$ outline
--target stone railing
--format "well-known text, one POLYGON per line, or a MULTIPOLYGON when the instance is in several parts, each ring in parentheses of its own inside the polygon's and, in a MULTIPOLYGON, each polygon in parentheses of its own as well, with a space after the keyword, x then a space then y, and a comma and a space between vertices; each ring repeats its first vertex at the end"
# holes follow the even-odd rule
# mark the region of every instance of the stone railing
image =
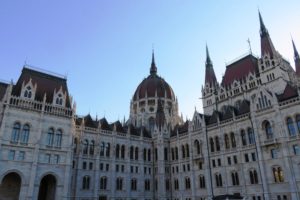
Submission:
POLYGON ((11 96, 9 103, 10 106, 13 106, 19 108, 30 110, 34 111, 43 112, 47 114, 61 116, 68 117, 72 117, 73 115, 73 111, 71 108, 67 108, 58 106, 55 106, 51 104, 41 102, 28 99, 24 99, 19 97, 13 96, 11 96))

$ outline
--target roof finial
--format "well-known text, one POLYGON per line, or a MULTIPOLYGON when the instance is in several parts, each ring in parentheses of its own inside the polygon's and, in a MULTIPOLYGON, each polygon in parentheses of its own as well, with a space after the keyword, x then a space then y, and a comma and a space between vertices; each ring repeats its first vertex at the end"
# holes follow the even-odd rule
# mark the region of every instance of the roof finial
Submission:
POLYGON ((206 46, 206 67, 211 67, 212 66, 212 62, 210 58, 207 43, 206 46))
POLYGON ((259 15, 260 27, 260 33, 261 37, 268 35, 268 32, 264 24, 260 11, 258 10, 259 15))
POLYGON ((150 73, 152 75, 156 75, 157 71, 157 68, 155 62, 154 54, 154 50, 152 47, 152 60, 151 64, 150 73))

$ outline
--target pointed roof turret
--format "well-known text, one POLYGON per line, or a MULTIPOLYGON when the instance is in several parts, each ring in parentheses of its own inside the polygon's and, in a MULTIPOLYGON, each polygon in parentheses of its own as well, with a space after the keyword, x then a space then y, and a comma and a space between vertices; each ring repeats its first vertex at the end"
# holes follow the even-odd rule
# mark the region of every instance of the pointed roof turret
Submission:
POLYGON ((154 50, 152 50, 152 60, 150 70, 150 74, 152 75, 156 75, 157 71, 157 68, 155 62, 154 54, 154 50))
POLYGON ((208 47, 206 44, 206 60, 205 65, 206 63, 205 76, 205 86, 207 83, 211 86, 215 86, 217 82, 217 81, 213 67, 213 65, 209 55, 208 47))
POLYGON ((272 41, 270 37, 267 29, 264 24, 260 11, 259 12, 260 29, 261 43, 261 56, 264 56, 265 54, 269 54, 272 59, 276 53, 276 51, 273 45, 272 41))
POLYGON ((292 38, 292 42, 294 53, 294 57, 296 72, 297 75, 300 76, 300 58, 299 54, 297 50, 294 42, 292 38))

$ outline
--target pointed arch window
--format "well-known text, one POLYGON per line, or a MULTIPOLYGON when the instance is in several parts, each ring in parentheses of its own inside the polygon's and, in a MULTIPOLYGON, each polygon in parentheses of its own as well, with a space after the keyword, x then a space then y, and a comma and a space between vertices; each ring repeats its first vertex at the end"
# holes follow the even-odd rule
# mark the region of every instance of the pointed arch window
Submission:
POLYGON ((125 145, 122 145, 121 148, 121 158, 124 159, 125 157, 125 145))
POLYGON ((106 143, 102 142, 100 144, 100 156, 104 156, 105 148, 105 144, 106 143))
POLYGON ((63 97, 61 93, 60 92, 57 96, 56 100, 56 104, 59 105, 63 105, 63 97))
POLYGON ((235 185, 239 185, 239 180, 238 173, 236 172, 232 172, 231 175, 232 181, 232 185, 237 186, 235 185))
POLYGON ((181 148, 182 150, 182 158, 185 158, 186 154, 185 156, 185 148, 183 144, 181 148))
POLYGON ((87 190, 89 189, 90 185, 90 177, 88 176, 84 176, 83 178, 82 185, 82 189, 87 190))
POLYGON ((61 147, 62 137, 62 130, 60 129, 59 128, 56 132, 54 139, 54 143, 55 147, 61 147))
POLYGON ((244 130, 241 130, 241 133, 242 145, 245 146, 247 145, 247 140, 246 135, 244 130))
POLYGON ((29 98, 29 100, 32 96, 32 88, 29 86, 27 86, 25 90, 24 95, 25 98, 29 98))
POLYGON ((151 161, 151 149, 148 149, 148 161, 151 161))
POLYGON ((101 177, 100 180, 100 190, 106 190, 107 188, 107 177, 101 177))
POLYGON ((249 171, 250 181, 251 184, 258 184, 258 175, 256 170, 254 169, 255 170, 251 170, 249 171))
POLYGON ((178 160, 178 147, 175 147, 175 159, 178 160))
POLYGON ((147 159, 147 149, 145 147, 143 150, 143 160, 146 161, 147 159))
POLYGON ((107 143, 106 146, 106 157, 110 157, 110 143, 107 143))
POLYGON ((49 128, 47 136, 47 145, 49 146, 53 146, 54 136, 54 129, 53 128, 49 128))
POLYGON ((134 147, 132 145, 130 148, 130 159, 133 160, 134 156, 134 147))
POLYGON ((224 137, 225 143, 225 148, 228 149, 230 148, 230 144, 229 137, 226 133, 224 137))
POLYGON ((201 149, 200 142, 197 140, 196 139, 194 143, 196 150, 196 152, 198 155, 201 154, 201 149))
POLYGON ((296 131, 294 126, 292 118, 288 117, 286 121, 288 130, 290 136, 295 136, 296 135, 296 131))
POLYGON ((211 152, 214 152, 214 143, 213 138, 210 138, 210 148, 211 152))
POLYGON ((266 121, 265 124, 265 130, 267 138, 268 139, 273 139, 273 131, 269 121, 266 121))
POLYGON ((276 183, 283 182, 284 182, 284 176, 283 171, 281 167, 273 167, 272 171, 273 171, 274 182, 276 183))
POLYGON ((252 128, 248 128, 248 136, 249 144, 254 144, 255 142, 255 136, 252 128))
POLYGON ((26 123, 23 127, 21 135, 20 142, 23 144, 28 144, 30 130, 30 126, 27 124, 26 123))
POLYGON ((88 149, 89 143, 87 139, 85 139, 83 143, 83 154, 86 154, 84 155, 88 154, 88 149))
POLYGON ((216 175, 215 173, 215 179, 217 188, 218 187, 222 187, 222 175, 217 173, 216 175))
POLYGON ((220 151, 220 145, 219 138, 217 135, 215 138, 216 147, 216 151, 220 151))
POLYGON ((232 148, 235 148, 236 146, 236 142, 234 133, 233 132, 230 134, 231 140, 231 144, 232 148))
POLYGON ((76 137, 74 140, 74 153, 78 152, 77 151, 78 145, 78 139, 76 137))
POLYGON ((20 130, 21 126, 20 123, 15 123, 13 127, 11 138, 11 142, 16 143, 18 142, 20 134, 20 130))
POLYGON ((187 144, 185 145, 186 151, 186 156, 188 159, 189 155, 189 145, 187 144))
POLYGON ((116 146, 116 158, 120 158, 120 145, 118 143, 116 146))
POLYGON ((94 140, 91 140, 89 148, 89 154, 92 155, 94 154, 94 150, 95 144, 94 140))
POLYGON ((300 132, 300 115, 298 115, 300 114, 296 115, 296 121, 298 132, 299 134, 300 132))
POLYGON ((205 188, 205 179, 204 175, 200 175, 199 178, 199 187, 201 188, 205 188))
POLYGON ((135 160, 138 160, 139 155, 139 151, 138 147, 135 147, 135 160))

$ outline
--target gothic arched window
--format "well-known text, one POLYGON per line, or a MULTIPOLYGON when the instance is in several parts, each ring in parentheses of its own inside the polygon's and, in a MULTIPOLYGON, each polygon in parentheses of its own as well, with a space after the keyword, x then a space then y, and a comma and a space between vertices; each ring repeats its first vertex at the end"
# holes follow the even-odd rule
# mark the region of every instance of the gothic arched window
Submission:
POLYGON ((15 123, 13 127, 11 138, 11 142, 17 143, 19 139, 20 134, 20 130, 21 126, 20 123, 15 123))
POLYGON ((289 119, 288 117, 286 121, 288 130, 290 136, 295 136, 296 135, 296 131, 293 123, 293 121, 289 116, 289 119))

